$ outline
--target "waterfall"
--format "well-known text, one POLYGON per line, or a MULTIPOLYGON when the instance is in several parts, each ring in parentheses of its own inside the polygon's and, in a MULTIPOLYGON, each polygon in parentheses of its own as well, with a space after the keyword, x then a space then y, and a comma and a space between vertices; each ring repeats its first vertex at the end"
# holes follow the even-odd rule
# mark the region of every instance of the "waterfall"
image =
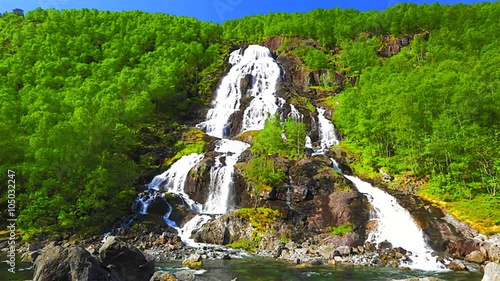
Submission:
POLYGON ((444 265, 438 263, 436 257, 431 256, 433 251, 427 244, 424 239, 423 231, 418 226, 411 214, 398 203, 395 198, 382 190, 374 187, 370 184, 352 176, 343 175, 354 184, 361 193, 365 194, 375 210, 375 219, 377 222, 376 230, 370 233, 367 240, 374 243, 379 243, 384 241, 388 241, 395 247, 400 247, 410 252, 411 262, 405 265, 411 268, 425 270, 441 270, 445 269, 444 265))
POLYGON ((355 185, 359 192, 363 193, 375 210, 374 218, 371 218, 376 221, 376 230, 369 233, 367 241, 377 244, 381 242, 387 241, 391 243, 393 247, 401 247, 408 251, 411 261, 403 263, 403 265, 413 269, 428 270, 442 270, 446 267, 437 261, 436 257, 431 256, 433 251, 425 242, 423 232, 419 227, 409 212, 400 205, 394 197, 380 189, 374 187, 370 184, 361 180, 356 177, 343 174, 337 162, 333 159, 331 159, 334 169, 340 173, 355 185))
POLYGON ((210 214, 224 214, 228 209, 230 205, 229 199, 231 198, 231 186, 233 182, 232 175, 234 170, 234 166, 237 162, 239 157, 250 145, 242 142, 223 139, 217 142, 215 151, 223 153, 215 158, 215 165, 211 168, 210 173, 209 197, 203 207, 203 213, 210 214))
POLYGON ((223 79, 217 91, 216 96, 207 115, 207 120, 197 125, 197 127, 205 131, 206 133, 215 137, 222 138, 228 137, 229 133, 228 127, 230 118, 235 112, 240 110, 240 100, 244 94, 254 97, 243 113, 242 128, 241 132, 252 130, 259 130, 264 128, 264 123, 269 115, 274 115, 285 102, 283 99, 275 97, 277 82, 280 77, 281 70, 279 66, 272 57, 270 50, 264 47, 256 45, 251 45, 243 51, 238 49, 230 54, 229 62, 233 65, 229 72, 223 79), (247 93, 242 93, 240 87, 240 81, 248 75, 252 76, 252 84, 247 93))
POLYGON ((175 223, 169 219, 172 208, 168 203, 169 211, 164 215, 164 219, 167 224, 176 229, 180 238, 186 245, 196 247, 200 245, 190 239, 192 231, 199 228, 209 221, 214 214, 223 214, 229 210, 231 205, 234 166, 243 152, 250 146, 240 141, 228 140, 231 116, 236 112, 241 110, 241 98, 246 95, 253 98, 243 113, 241 132, 263 129, 265 121, 268 116, 276 114, 286 103, 284 99, 275 96, 276 88, 281 72, 280 68, 273 58, 269 49, 254 44, 243 50, 236 50, 230 54, 229 63, 233 65, 227 75, 223 78, 212 103, 212 107, 208 112, 205 121, 195 126, 210 135, 219 139, 215 144, 215 152, 219 153, 214 159, 215 163, 210 169, 210 183, 208 189, 208 198, 204 204, 192 200, 184 191, 186 180, 190 170, 205 157, 201 154, 193 154, 183 157, 176 162, 164 173, 155 177, 147 187, 152 195, 137 196, 136 204, 141 206, 133 208, 142 214, 146 214, 148 205, 154 197, 162 191, 179 194, 190 208, 198 214, 189 221, 181 228, 177 227, 175 223), (242 79, 247 79, 251 76, 251 84, 246 92, 242 92, 241 85, 242 79))
POLYGON ((154 177, 150 184, 148 184, 148 188, 160 191, 161 190, 167 193, 172 193, 176 194, 181 195, 186 204, 194 211, 198 211, 201 209, 201 205, 190 198, 184 191, 185 183, 190 170, 205 157, 203 154, 198 154, 194 153, 189 155, 182 157, 177 161, 165 172, 161 174, 154 177))
POLYGON ((288 118, 293 118, 291 119, 297 122, 302 122, 303 120, 303 114, 300 113, 293 104, 290 104, 290 108, 291 108, 289 115, 288 113, 288 118))
POLYGON ((320 108, 316 108, 318 113, 319 130, 320 140, 320 145, 319 149, 314 152, 317 154, 321 154, 330 147, 334 145, 338 145, 339 141, 336 136, 334 127, 330 120, 329 120, 324 116, 325 110, 320 108))

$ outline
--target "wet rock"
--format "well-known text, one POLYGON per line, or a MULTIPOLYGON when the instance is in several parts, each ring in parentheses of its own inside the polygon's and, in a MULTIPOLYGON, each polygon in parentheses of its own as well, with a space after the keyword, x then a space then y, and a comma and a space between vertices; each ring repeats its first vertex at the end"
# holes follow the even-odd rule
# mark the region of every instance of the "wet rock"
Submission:
POLYGON ((484 249, 486 251, 489 261, 500 263, 500 234, 496 234, 496 235, 491 237, 485 242, 484 249))
POLYGON ((455 259, 447 265, 447 268, 454 271, 468 271, 467 267, 465 265, 462 261, 458 260, 455 259))
POLYGON ((476 250, 472 252, 465 257, 465 261, 481 264, 479 263, 483 263, 486 259, 487 258, 485 255, 485 254, 478 250, 476 250))
POLYGON ((246 94, 248 90, 252 88, 253 78, 254 77, 250 74, 248 74, 241 78, 240 83, 240 94, 241 92, 243 96, 244 95, 246 94))
POLYGON ((154 275, 154 262, 148 259, 143 252, 136 248, 134 248, 114 236, 109 236, 99 250, 99 256, 103 264, 109 268, 115 275, 123 281, 139 281, 143 280, 148 281, 154 275))
POLYGON ((175 281, 180 280, 177 278, 173 275, 168 273, 162 272, 155 272, 153 276, 151 277, 150 281, 175 281))
POLYGON ((41 252, 41 250, 37 250, 37 251, 26 252, 22 254, 21 260, 24 262, 30 263, 34 263, 35 260, 40 256, 41 252))
POLYGON ((52 280, 65 281, 118 281, 119 279, 113 276, 112 272, 101 264, 96 258, 90 255, 86 250, 79 246, 73 246, 66 248, 59 246, 49 245, 43 249, 41 256, 36 259, 34 266, 35 269, 33 281, 40 281, 52 280))
POLYGON ((182 265, 194 269, 201 269, 203 266, 203 260, 200 254, 193 254, 182 262, 182 265))
POLYGON ((487 264, 484 269, 484 273, 482 281, 500 281, 500 265, 499 263, 491 262, 487 264))
POLYGON ((191 281, 195 280, 195 276, 191 271, 185 270, 184 270, 174 273, 174 276, 180 281, 191 281))

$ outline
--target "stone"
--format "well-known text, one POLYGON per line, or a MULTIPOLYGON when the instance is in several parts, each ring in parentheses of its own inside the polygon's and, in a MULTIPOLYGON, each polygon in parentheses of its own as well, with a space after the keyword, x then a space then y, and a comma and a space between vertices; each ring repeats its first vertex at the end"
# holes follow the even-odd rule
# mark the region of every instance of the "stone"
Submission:
POLYGON ((451 262, 451 263, 447 265, 447 268, 454 271, 468 271, 467 267, 465 265, 462 261, 456 259, 451 262))
POLYGON ((340 246, 336 248, 336 252, 337 250, 338 252, 341 256, 347 256, 351 254, 351 248, 347 246, 340 246))
POLYGON ((192 269, 201 269, 203 266, 203 260, 201 256, 197 254, 193 254, 182 262, 182 266, 186 266, 192 269))
POLYGON ((109 268, 121 281, 149 281, 155 272, 154 262, 146 257, 146 256, 142 251, 127 244, 114 236, 109 236, 99 250, 99 256, 103 264, 109 268))
POLYGON ((483 281, 500 281, 500 264, 495 262, 491 262, 487 264, 484 269, 484 274, 482 280, 483 281))
POLYGON ((486 260, 486 256, 480 251, 478 250, 476 250, 472 252, 465 257, 465 261, 481 264, 482 263, 486 260))
POLYGON ((40 254, 40 251, 30 251, 32 252, 27 252, 22 254, 21 260, 24 262, 30 263, 34 263, 34 262, 40 254))
POLYGON ((153 276, 151 277, 150 281, 175 281, 180 280, 177 278, 173 275, 168 273, 162 272, 155 272, 153 276))
POLYGON ((121 281, 113 275, 111 271, 104 266, 94 257, 83 248, 79 246, 73 246, 66 248, 59 246, 49 245, 42 250, 42 254, 37 258, 34 264, 34 281, 58 280, 63 281, 121 281))
POLYGON ((174 273, 174 276, 178 279, 176 280, 183 281, 190 281, 195 280, 195 276, 191 271, 185 270, 184 270, 174 273))

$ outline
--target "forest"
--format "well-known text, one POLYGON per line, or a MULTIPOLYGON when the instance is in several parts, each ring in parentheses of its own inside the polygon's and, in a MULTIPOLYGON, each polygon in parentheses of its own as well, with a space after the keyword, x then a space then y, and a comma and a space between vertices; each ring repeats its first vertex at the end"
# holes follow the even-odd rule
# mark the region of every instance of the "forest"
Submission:
MULTIPOLYGON (((500 203, 498 192, 500 177, 500 39, 500 2, 468 5, 428 5, 400 4, 383 11, 362 12, 350 9, 320 9, 305 13, 277 13, 247 17, 218 24, 199 21, 191 18, 141 12, 112 12, 93 10, 42 10, 5 12, 0 18, 0 148, 1 182, 8 183, 8 170, 16 171, 16 197, 19 228, 25 237, 58 231, 94 233, 104 229, 128 212, 136 192, 135 187, 144 183, 144 171, 152 165, 143 154, 145 132, 157 134, 170 157, 177 154, 174 135, 185 129, 182 125, 194 119, 199 108, 209 104, 214 89, 227 67, 225 60, 229 52, 242 45, 261 42, 272 36, 315 39, 319 44, 318 48, 300 47, 295 51, 309 70, 339 71, 357 78, 354 85, 347 84, 340 94, 319 97, 313 101, 330 105, 334 110, 333 121, 343 139, 341 146, 360 157, 360 168, 356 171, 369 173, 382 169, 400 177, 423 178, 427 183, 418 191, 421 196, 439 203, 486 233, 500 232, 500 203), (382 56, 380 51, 386 41, 408 35, 414 39, 396 55, 382 56), (162 129, 159 124, 170 124, 162 129)), ((270 148, 264 145, 253 152, 263 156, 255 160, 266 161, 265 155, 270 148)), ((325 75, 320 90, 331 89, 331 77, 325 75)), ((7 197, 0 198, 2 217, 6 216, 7 197)), ((278 180, 283 174, 271 179, 259 179, 262 184, 278 180)), ((297 153, 292 147, 278 148, 297 153)))

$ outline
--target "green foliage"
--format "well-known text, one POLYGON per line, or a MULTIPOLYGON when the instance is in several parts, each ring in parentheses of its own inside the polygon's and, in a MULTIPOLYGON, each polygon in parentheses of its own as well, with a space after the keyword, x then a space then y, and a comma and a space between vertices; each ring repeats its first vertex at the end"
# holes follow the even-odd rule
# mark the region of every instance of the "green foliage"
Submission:
MULTIPOLYGON (((34 234, 44 231, 97 232, 127 212, 135 194, 133 187, 139 176, 148 157, 136 155, 137 144, 142 142, 142 131, 158 119, 182 120, 189 115, 190 108, 202 104, 210 95, 229 48, 221 45, 221 28, 217 24, 200 22, 189 18, 139 12, 104 12, 86 9, 61 11, 36 9, 27 13, 25 17, 15 13, 6 13, 0 17, 0 125, 0 132, 5 137, 0 142, 1 168, 16 170, 18 174, 18 187, 19 229, 25 233, 34 234)), ((189 144, 179 149, 186 153, 200 150, 201 144, 189 144)), ((0 207, 6 202, 1 198, 0 207)))
POLYGON ((248 221, 256 231, 261 233, 264 231, 276 221, 282 218, 282 215, 279 210, 272 209, 263 207, 257 208, 242 208, 234 212, 235 217, 239 218, 244 221, 248 221))
POLYGON ((205 141, 205 136, 204 132, 198 129, 192 128, 183 133, 182 139, 178 141, 175 145, 175 150, 177 151, 176 155, 169 159, 166 163, 168 165, 172 164, 183 156, 193 154, 191 153, 201 154, 205 152, 205 147, 207 144, 205 141))
POLYGON ((235 242, 225 245, 226 246, 231 248, 240 249, 251 252, 255 251, 259 244, 261 240, 261 238, 262 237, 258 236, 254 239, 241 239, 235 242))
POLYGON ((240 165, 242 171, 248 182, 253 183, 253 188, 252 192, 254 196, 258 196, 264 192, 270 192, 274 188, 280 188, 287 178, 286 173, 275 164, 276 156, 298 158, 305 156, 304 151, 306 131, 306 125, 302 122, 297 122, 289 119, 282 123, 277 115, 267 119, 265 124, 265 128, 257 133, 254 138, 251 150, 254 157, 246 164, 240 165), (287 139, 282 138, 283 133, 287 139))
POLYGON ((343 236, 348 233, 355 231, 350 223, 345 223, 347 224, 339 225, 341 226, 332 227, 330 232, 328 233, 331 235, 336 235, 343 236))

